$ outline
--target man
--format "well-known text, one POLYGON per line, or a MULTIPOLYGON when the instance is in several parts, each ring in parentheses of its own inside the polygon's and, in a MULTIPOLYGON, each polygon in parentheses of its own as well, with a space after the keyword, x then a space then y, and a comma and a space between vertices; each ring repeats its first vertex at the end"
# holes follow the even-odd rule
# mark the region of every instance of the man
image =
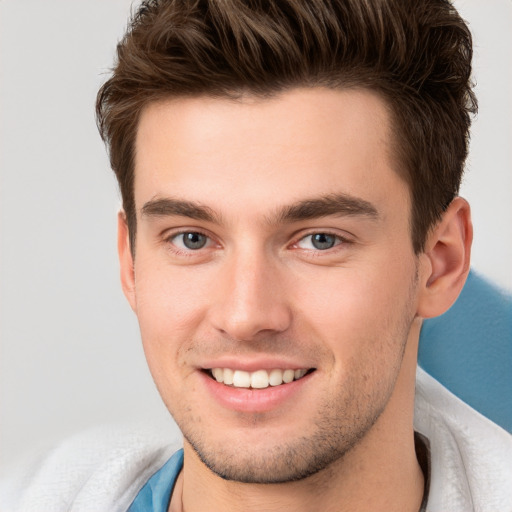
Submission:
MULTIPOLYGON (((137 316, 148 364, 163 400, 182 431, 185 444, 162 466, 161 451, 124 468, 139 475, 134 483, 110 491, 132 510, 206 511, 228 510, 492 511, 511 510, 512 442, 504 431, 488 423, 423 373, 416 374, 417 345, 422 319, 440 315, 454 303, 468 274, 472 233, 469 205, 457 194, 467 150, 469 115, 477 107, 470 85, 471 38, 466 26, 448 2, 335 1, 276 2, 143 2, 119 47, 114 73, 98 94, 98 119, 123 196, 118 242, 123 290, 137 316)), ((78 500, 83 511, 95 501, 78 500)))

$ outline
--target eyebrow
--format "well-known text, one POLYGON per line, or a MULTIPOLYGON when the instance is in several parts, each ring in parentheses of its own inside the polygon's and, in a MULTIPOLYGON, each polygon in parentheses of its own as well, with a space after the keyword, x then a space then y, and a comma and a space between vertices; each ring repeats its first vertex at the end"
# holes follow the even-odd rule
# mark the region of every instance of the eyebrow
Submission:
MULTIPOLYGON (((380 217, 377 208, 366 200, 346 194, 330 194, 324 196, 302 200, 295 203, 278 208, 276 212, 266 217, 266 223, 271 224, 280 224, 289 223, 329 216, 361 216, 376 220, 380 217)), ((193 219, 221 224, 221 216, 209 207, 196 202, 172 198, 159 198, 150 200, 143 205, 141 211, 142 217, 154 217, 181 216, 193 219)))
POLYGON ((145 203, 141 210, 142 217, 153 217, 182 216, 197 220, 220 223, 220 217, 210 208, 195 202, 170 198, 161 198, 151 200, 145 203))
POLYGON ((330 216, 348 216, 352 217, 359 216, 366 217, 370 219, 376 220, 380 217, 377 209, 373 204, 363 199, 347 194, 331 194, 321 197, 303 200, 291 205, 280 208, 275 216, 275 220, 269 219, 270 223, 282 223, 293 222, 330 216))

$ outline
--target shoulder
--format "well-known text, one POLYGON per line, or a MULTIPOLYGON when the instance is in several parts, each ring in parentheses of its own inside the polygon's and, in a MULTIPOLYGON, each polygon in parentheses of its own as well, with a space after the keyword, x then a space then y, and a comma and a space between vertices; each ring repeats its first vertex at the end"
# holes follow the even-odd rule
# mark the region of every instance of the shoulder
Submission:
POLYGON ((417 376, 415 418, 415 429, 428 438, 430 442, 431 458, 431 480, 428 510, 435 511, 439 510, 512 511, 512 436, 506 431, 483 416, 456 397, 439 383, 422 370, 418 368, 417 376))
POLYGON ((42 510, 46 512, 56 512, 72 510, 76 512, 126 511, 140 489, 154 472, 158 470, 182 444, 172 430, 165 432, 143 424, 127 425, 95 428, 76 435, 68 439, 43 456, 35 460, 0 485, 0 509, 4 512, 18 512, 42 510))

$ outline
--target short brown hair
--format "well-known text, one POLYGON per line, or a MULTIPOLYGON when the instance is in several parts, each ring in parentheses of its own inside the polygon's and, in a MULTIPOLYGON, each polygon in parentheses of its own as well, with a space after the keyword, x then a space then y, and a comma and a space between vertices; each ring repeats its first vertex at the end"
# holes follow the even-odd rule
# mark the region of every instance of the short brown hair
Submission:
POLYGON ((96 107, 99 130, 109 149, 111 164, 119 183, 133 251, 136 229, 136 215, 134 201, 134 146, 140 113, 148 103, 164 98, 197 95, 228 97, 248 93, 263 97, 270 96, 294 87, 367 88, 379 93, 390 107, 393 121, 393 147, 400 173, 410 186, 412 201, 412 241, 414 250, 421 253, 428 232, 458 192, 466 156, 471 113, 476 112, 476 100, 471 88, 472 41, 469 29, 448 0, 145 0, 133 15, 127 31, 117 48, 117 60, 111 77, 99 90, 96 107))

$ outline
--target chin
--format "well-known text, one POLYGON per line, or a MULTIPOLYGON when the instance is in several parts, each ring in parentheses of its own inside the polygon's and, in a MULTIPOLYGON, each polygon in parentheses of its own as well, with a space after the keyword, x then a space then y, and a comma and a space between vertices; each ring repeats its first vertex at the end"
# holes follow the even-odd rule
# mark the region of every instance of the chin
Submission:
POLYGON ((255 484, 278 484, 303 480, 320 472, 341 461, 360 441, 372 427, 380 415, 380 411, 367 417, 363 423, 356 421, 350 422, 347 427, 333 428, 331 417, 318 422, 313 432, 308 435, 300 435, 294 439, 290 436, 279 436, 280 440, 285 437, 286 441, 282 442, 276 441, 276 437, 269 434, 254 439, 254 443, 249 440, 234 441, 233 437, 208 443, 204 435, 185 434, 185 438, 203 464, 218 476, 225 480, 255 484))

